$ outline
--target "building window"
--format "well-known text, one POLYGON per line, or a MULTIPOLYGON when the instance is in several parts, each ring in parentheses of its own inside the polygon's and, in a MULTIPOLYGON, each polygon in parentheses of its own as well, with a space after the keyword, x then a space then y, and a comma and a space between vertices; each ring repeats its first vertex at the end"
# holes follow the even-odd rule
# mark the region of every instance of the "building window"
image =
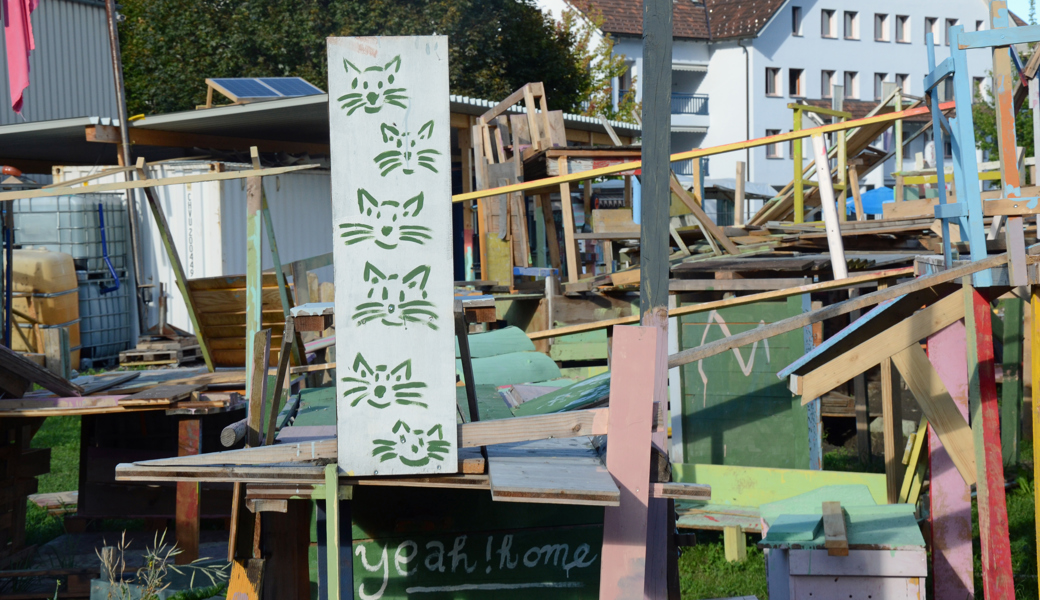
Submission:
POLYGON ((984 21, 982 20, 976 20, 975 24, 976 28, 975 31, 983 31, 984 29, 984 21))
POLYGON ((835 71, 831 70, 823 70, 821 73, 821 98, 832 98, 834 82, 835 71))
POLYGON ((875 73, 874 78, 874 96, 875 100, 880 101, 883 97, 883 91, 885 80, 888 74, 884 73, 875 73))
POLYGON ((844 89, 845 97, 849 99, 859 99, 858 78, 858 72, 845 71, 844 76, 844 89))
POLYGON ((854 11, 845 11, 844 16, 844 39, 857 40, 859 39, 858 21, 858 13, 854 11))
POLYGON ((874 25, 875 30, 874 37, 875 41, 884 42, 889 42, 889 22, 887 14, 875 14, 874 25))
POLYGON ((897 15, 895 23, 896 32, 895 37, 897 43, 911 43, 910 20, 909 16, 903 15, 897 15))
MULTIPOLYGON (((766 158, 775 159, 783 158, 782 154, 781 145, 780 143, 774 143, 766 145, 766 158)), ((765 133, 766 137, 769 137, 779 135, 782 131, 774 129, 767 129, 765 133)))
POLYGON ((789 71, 789 84, 788 88, 790 97, 804 97, 803 69, 797 69, 791 68, 789 71))
POLYGON ((976 98, 981 98, 983 94, 983 89, 985 78, 981 77, 972 77, 973 87, 973 96, 976 98))
POLYGON ((826 38, 836 38, 836 19, 834 10, 823 9, 821 12, 821 37, 826 38))
POLYGON ((765 83, 767 96, 781 96, 780 79, 780 69, 776 68, 766 67, 766 81, 765 83))
POLYGON ((932 34, 934 42, 939 42, 938 37, 938 19, 933 17, 926 17, 924 23, 925 44, 927 41, 927 37, 930 32, 932 34))
POLYGON ((792 36, 802 36, 802 7, 798 6, 791 6, 792 28, 792 36))
POLYGON ((910 94, 910 79, 908 74, 895 74, 895 81, 896 85, 900 88, 903 94, 910 94))
POLYGON ((945 43, 948 47, 951 42, 951 28, 959 24, 957 19, 945 19, 945 43))

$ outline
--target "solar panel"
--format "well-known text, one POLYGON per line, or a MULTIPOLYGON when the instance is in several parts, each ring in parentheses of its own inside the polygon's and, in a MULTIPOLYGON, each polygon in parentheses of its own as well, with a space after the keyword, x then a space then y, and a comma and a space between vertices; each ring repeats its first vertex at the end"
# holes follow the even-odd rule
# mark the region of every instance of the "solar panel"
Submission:
POLYGON ((265 86, 255 79, 249 78, 220 78, 210 80, 216 85, 220 86, 229 93, 238 98, 276 98, 280 96, 277 92, 265 86))
POLYGON ((260 78, 259 81, 286 97, 295 96, 302 96, 319 95, 324 93, 321 89, 301 78, 295 77, 283 77, 281 78, 260 78))

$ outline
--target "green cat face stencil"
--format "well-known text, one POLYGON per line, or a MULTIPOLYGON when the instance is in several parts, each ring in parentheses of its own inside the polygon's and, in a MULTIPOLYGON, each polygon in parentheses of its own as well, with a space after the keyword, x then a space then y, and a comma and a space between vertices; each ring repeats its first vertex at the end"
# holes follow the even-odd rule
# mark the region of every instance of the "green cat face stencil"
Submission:
POLYGON ((384 65, 367 67, 363 70, 343 58, 343 67, 351 79, 350 92, 336 99, 341 103, 341 108, 347 111, 348 117, 362 107, 365 113, 374 114, 386 106, 395 106, 406 109, 404 102, 407 98, 405 88, 393 86, 401 66, 401 60, 399 55, 384 65))
POLYGON ((379 154, 373 160, 378 166, 380 173, 384 177, 396 169, 400 168, 403 174, 409 175, 414 173, 416 167, 422 167, 436 173, 437 169, 434 165, 434 156, 441 155, 439 151, 425 147, 433 135, 434 123, 431 119, 421 127, 414 135, 391 124, 382 123, 380 130, 384 143, 391 145, 392 149, 379 154))
POLYGON ((370 286, 365 300, 356 306, 352 318, 358 326, 377 320, 385 326, 395 327, 415 323, 425 324, 435 331, 439 328, 433 323, 438 317, 432 302, 427 300, 426 286, 430 272, 430 266, 418 266, 402 276, 396 273, 384 273, 367 261, 363 273, 363 281, 370 286))
POLYGON ((423 208, 424 196, 422 192, 403 202, 392 200, 377 201, 375 197, 364 189, 358 189, 359 216, 355 221, 340 224, 341 234, 348 246, 363 242, 372 241, 380 248, 392 250, 397 248, 399 244, 406 242, 422 245, 431 238, 429 227, 406 223, 419 215, 423 208))
POLYGON ((402 420, 398 420, 392 430, 392 436, 388 439, 379 439, 373 440, 374 448, 371 455, 379 458, 380 462, 385 462, 396 459, 406 466, 415 467, 426 466, 431 460, 443 461, 450 447, 450 443, 443 440, 443 430, 441 425, 437 425, 427 430, 414 429, 402 420))
POLYGON ((341 379, 350 387, 341 395, 349 401, 351 407, 355 407, 364 400, 369 406, 379 409, 387 408, 393 403, 401 405, 428 408, 427 404, 422 401, 423 393, 427 387, 426 383, 412 380, 411 359, 407 359, 391 369, 385 364, 372 367, 359 351, 351 367, 352 374, 341 379))

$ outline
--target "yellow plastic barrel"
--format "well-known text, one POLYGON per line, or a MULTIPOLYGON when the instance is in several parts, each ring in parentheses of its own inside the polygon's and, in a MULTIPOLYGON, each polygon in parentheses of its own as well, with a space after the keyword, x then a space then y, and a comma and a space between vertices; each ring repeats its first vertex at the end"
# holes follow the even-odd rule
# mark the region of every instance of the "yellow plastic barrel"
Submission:
POLYGON ((73 258, 69 254, 44 250, 13 250, 13 264, 12 303, 15 311, 14 320, 17 324, 12 333, 12 347, 15 351, 45 353, 43 330, 56 327, 68 328, 72 367, 78 367, 80 358, 80 322, 77 278, 73 258))

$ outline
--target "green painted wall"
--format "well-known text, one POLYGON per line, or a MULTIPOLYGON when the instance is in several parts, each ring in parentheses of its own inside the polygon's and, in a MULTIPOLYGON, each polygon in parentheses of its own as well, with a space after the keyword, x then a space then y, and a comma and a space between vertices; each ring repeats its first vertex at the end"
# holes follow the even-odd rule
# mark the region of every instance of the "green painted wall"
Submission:
MULTIPOLYGON (((682 390, 684 462, 803 469, 809 467, 809 432, 806 408, 800 406, 800 398, 791 394, 786 381, 777 378, 777 372, 805 353, 805 335, 802 328, 737 350, 724 353, 682 366, 682 390)), ((680 317, 680 345, 682 349, 692 348, 792 316, 803 313, 803 296, 680 317)))

